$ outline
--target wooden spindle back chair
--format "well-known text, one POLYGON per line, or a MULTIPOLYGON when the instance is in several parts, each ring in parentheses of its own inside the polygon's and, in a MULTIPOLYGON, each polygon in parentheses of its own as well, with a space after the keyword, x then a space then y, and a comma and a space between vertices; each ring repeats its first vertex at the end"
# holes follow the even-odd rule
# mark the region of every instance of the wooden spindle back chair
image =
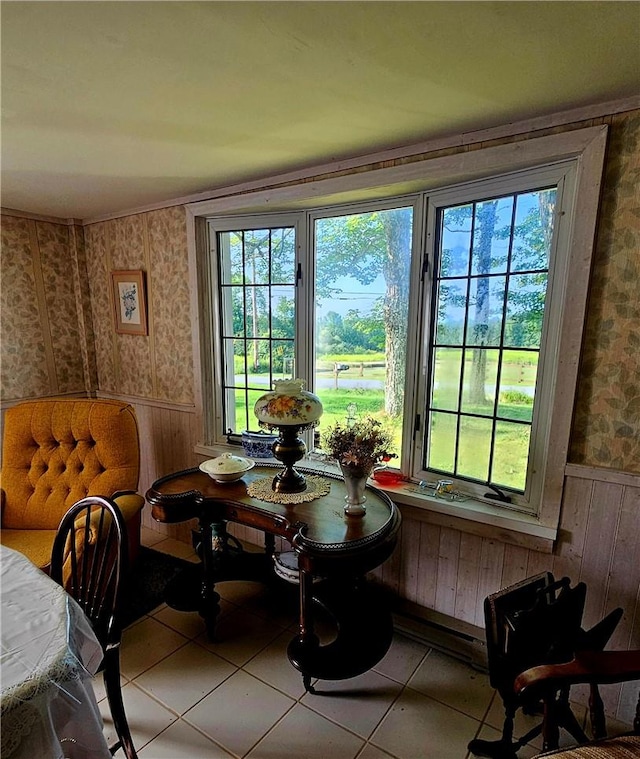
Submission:
POLYGON ((110 749, 112 754, 122 747, 128 759, 137 759, 124 708, 120 682, 120 659, 121 627, 119 616, 119 607, 122 585, 128 566, 128 547, 126 523, 118 507, 112 500, 97 496, 90 496, 80 500, 69 509, 61 521, 53 544, 50 573, 53 580, 62 585, 83 609, 104 651, 102 669, 106 692, 118 740, 110 749))

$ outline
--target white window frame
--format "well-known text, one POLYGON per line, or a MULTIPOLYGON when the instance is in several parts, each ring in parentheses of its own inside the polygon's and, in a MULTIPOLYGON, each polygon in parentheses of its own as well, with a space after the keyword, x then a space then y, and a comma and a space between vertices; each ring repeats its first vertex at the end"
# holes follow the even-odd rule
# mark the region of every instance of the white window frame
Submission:
MULTIPOLYGON (((495 197, 533 190, 545 186, 557 186, 553 237, 550 255, 548 281, 538 368, 538 378, 531 431, 531 447, 528 459, 527 484, 524 494, 513 493, 507 488, 503 489, 512 497, 512 507, 536 515, 543 497, 546 466, 546 451, 552 427, 553 398, 557 381, 559 331, 563 304, 567 290, 570 226, 575 190, 576 163, 569 161, 488 180, 479 181, 429 194, 428 201, 426 246, 425 255, 428 263, 424 280, 424 315, 432 314, 433 279, 436 273, 435 229, 439 209, 459 205, 490 197, 495 197)), ((430 342, 434 335, 435 325, 426 318, 418 365, 420 367, 416 382, 416 412, 421 418, 421 428, 416 436, 416 452, 412 474, 415 479, 432 481, 445 476, 420 468, 424 457, 425 428, 427 424, 426 409, 429 392, 429 374, 430 342)), ((462 492, 481 500, 487 491, 486 485, 446 476, 455 482, 462 492)))
MULTIPOLYGON (((560 162, 572 161, 575 172, 575 192, 571 227, 565 231, 568 237, 567 273, 563 309, 557 333, 557 367, 551 411, 554 426, 547 440, 544 486, 536 514, 518 514, 475 499, 459 504, 452 504, 401 488, 389 492, 396 501, 407 506, 418 519, 421 510, 434 515, 427 520, 486 536, 505 537, 511 531, 522 535, 513 542, 542 550, 549 550, 557 532, 576 388, 607 134, 607 126, 597 126, 488 147, 481 147, 453 155, 422 158, 402 165, 353 173, 341 176, 237 194, 230 190, 228 195, 187 205, 187 222, 192 292, 197 418, 205 435, 206 417, 210 413, 213 378, 210 356, 211 278, 207 272, 208 242, 206 219, 214 216, 243 215, 273 211, 309 210, 339 203, 342 197, 344 205, 373 198, 380 199, 455 186, 475 180, 511 175, 522 170, 554 165, 560 162)), ((419 346, 415 340, 415 354, 407 360, 414 377, 419 370, 419 346)), ((196 446, 197 453, 211 454, 211 445, 196 446)))

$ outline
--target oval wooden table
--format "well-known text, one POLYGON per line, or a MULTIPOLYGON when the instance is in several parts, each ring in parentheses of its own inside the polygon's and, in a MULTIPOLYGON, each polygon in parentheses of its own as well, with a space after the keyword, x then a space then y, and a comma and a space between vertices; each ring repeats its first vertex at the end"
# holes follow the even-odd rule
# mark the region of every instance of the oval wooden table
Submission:
MULTIPOLYGON (((366 582, 364 575, 384 562, 394 550, 401 519, 397 507, 384 493, 368 485, 366 492, 366 514, 361 517, 347 517, 344 513, 345 486, 341 476, 298 468, 299 472, 319 478, 329 484, 329 492, 309 502, 294 504, 273 503, 250 496, 246 490, 253 481, 272 477, 282 468, 277 465, 259 464, 235 483, 218 483, 197 468, 171 474, 156 481, 146 494, 154 519, 164 523, 175 523, 197 518, 199 523, 200 589, 197 607, 206 624, 209 637, 213 640, 220 599, 215 589, 216 582, 234 579, 267 580, 273 573, 275 536, 290 542, 297 561, 299 588, 299 631, 288 646, 289 661, 302 673, 305 689, 312 691, 311 678, 342 679, 362 674, 376 664, 387 653, 393 633, 391 612, 378 593, 366 582), (265 554, 252 554, 240 550, 226 530, 229 521, 259 529, 265 533, 265 554), (322 646, 314 630, 314 609, 318 605, 336 619, 337 637, 331 642, 322 646)), ((180 601, 166 600, 170 605, 180 609, 180 601)))

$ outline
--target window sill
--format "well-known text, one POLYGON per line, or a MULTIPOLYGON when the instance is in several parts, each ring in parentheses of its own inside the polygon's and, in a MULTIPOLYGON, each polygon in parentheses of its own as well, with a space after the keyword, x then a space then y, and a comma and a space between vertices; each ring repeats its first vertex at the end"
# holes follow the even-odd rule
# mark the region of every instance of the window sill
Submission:
POLYGON ((417 485, 406 483, 395 486, 381 486, 376 483, 376 487, 384 492, 399 506, 401 513, 409 519, 426 522, 533 550, 551 554, 557 534, 557 529, 541 525, 538 519, 532 515, 508 510, 479 500, 469 499, 463 502, 453 502, 417 491, 417 485))
MULTIPOLYGON (((539 520, 533 515, 508 510, 480 500, 470 499, 463 502, 452 502, 418 491, 416 484, 407 482, 394 486, 374 484, 376 488, 387 494, 398 506, 403 516, 410 519, 452 529, 543 553, 551 553, 557 536, 557 529, 541 525, 539 520)), ((320 472, 340 473, 338 467, 330 463, 307 457, 298 465, 320 472)), ((194 448, 197 454, 209 457, 218 455, 226 451, 239 452, 238 447, 223 445, 207 446, 199 445, 194 448)), ((258 463, 279 463, 274 459, 260 459, 258 463)))

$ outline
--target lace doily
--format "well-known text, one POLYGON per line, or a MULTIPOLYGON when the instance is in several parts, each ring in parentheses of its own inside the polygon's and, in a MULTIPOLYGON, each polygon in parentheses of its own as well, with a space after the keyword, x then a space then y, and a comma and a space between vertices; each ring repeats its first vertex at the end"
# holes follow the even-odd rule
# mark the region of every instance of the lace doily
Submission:
POLYGON ((310 475, 305 475, 305 479, 307 487, 305 491, 298 493, 283 493, 277 492, 272 489, 273 477, 268 477, 253 481, 247 488, 248 495, 263 501, 282 504, 295 504, 312 501, 330 493, 330 483, 327 479, 310 475))

